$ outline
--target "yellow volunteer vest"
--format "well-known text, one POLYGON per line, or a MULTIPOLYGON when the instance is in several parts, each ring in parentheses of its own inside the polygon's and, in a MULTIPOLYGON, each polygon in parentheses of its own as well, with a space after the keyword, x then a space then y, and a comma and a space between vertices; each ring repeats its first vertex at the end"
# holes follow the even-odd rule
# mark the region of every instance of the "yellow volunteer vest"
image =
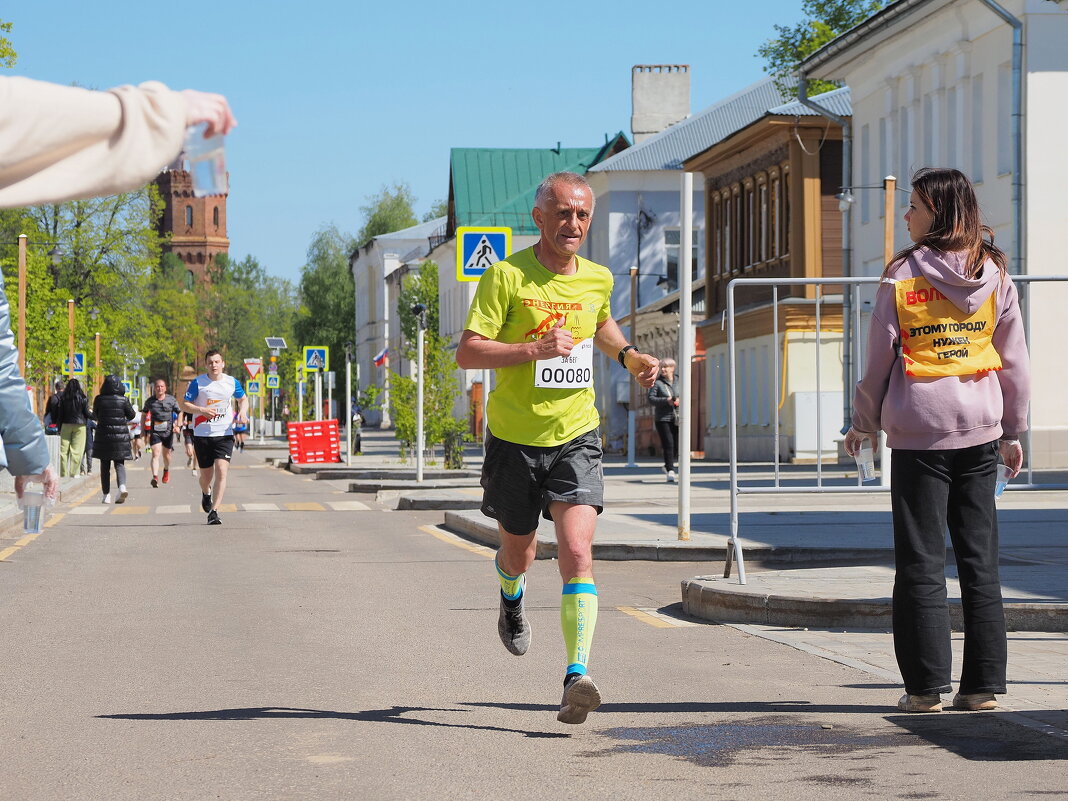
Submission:
POLYGON ((1002 369, 1001 360, 991 341, 996 320, 996 292, 971 316, 959 309, 922 276, 896 282, 896 296, 904 370, 907 376, 956 376, 973 375, 1002 369))

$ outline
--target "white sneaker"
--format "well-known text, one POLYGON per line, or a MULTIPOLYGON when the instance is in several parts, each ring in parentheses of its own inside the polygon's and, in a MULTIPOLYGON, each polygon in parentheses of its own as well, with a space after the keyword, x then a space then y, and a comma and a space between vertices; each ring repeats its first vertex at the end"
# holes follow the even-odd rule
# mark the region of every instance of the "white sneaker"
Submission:
POLYGON ((112 504, 112 497, 111 493, 103 494, 102 503, 105 504, 112 504))
POLYGON ((668 483, 676 483, 676 474, 674 470, 668 470, 667 473, 666 479, 668 483))
POLYGON ((128 496, 127 489, 125 485, 120 485, 119 490, 119 496, 115 503, 121 504, 124 503, 128 496))

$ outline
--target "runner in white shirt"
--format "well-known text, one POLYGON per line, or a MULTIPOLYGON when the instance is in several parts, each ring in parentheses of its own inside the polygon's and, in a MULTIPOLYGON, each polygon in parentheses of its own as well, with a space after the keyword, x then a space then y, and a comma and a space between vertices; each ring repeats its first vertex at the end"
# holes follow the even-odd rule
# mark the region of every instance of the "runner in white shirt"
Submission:
POLYGON ((234 445, 232 398, 238 401, 237 420, 247 424, 248 400, 240 381, 229 375, 223 373, 224 361, 218 350, 209 350, 206 354, 207 373, 191 381, 183 399, 182 409, 193 416, 193 443, 199 469, 199 480, 202 493, 202 509, 207 513, 209 526, 222 524, 216 509, 221 503, 226 487, 227 472, 234 445))

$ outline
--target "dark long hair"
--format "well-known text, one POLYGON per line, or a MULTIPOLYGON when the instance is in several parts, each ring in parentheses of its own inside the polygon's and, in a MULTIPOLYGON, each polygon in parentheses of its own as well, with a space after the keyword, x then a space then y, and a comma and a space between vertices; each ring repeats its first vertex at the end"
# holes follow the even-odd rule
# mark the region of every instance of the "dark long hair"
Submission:
POLYGON ((64 411, 74 412, 81 411, 87 403, 87 397, 81 386, 80 382, 75 378, 71 378, 67 383, 62 396, 61 407, 64 411))
POLYGON ((966 277, 974 278, 988 259, 993 261, 1001 272, 1005 272, 1007 260, 1004 252, 994 245, 994 235, 992 229, 982 223, 979 206, 971 181, 957 169, 926 167, 917 171, 912 178, 912 186, 921 202, 933 213, 931 228, 919 243, 914 243, 895 254, 887 268, 905 259, 922 246, 941 252, 964 252, 967 266, 966 277))

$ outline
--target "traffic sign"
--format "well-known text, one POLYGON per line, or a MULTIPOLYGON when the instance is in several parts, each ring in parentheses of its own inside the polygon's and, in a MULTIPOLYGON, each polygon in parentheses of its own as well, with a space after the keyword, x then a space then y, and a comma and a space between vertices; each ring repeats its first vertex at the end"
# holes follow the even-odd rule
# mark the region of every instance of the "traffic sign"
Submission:
POLYGON ((121 382, 125 390, 125 394, 132 397, 134 392, 134 387, 132 381, 124 381, 121 382))
MULTIPOLYGON (((74 370, 73 374, 75 377, 80 376, 85 376, 86 372, 86 354, 83 352, 74 352, 74 370)), ((63 365, 63 375, 70 375, 70 358, 69 356, 64 359, 63 365)))
POLYGON ((300 383, 305 381, 305 369, 303 364, 299 363, 295 365, 295 380, 300 383))
POLYGON ((304 358, 303 363, 306 371, 329 371, 329 348, 324 346, 304 346, 303 351, 304 358))
POLYGON ((246 393, 251 396, 263 397, 263 385, 261 381, 257 380, 251 380, 246 383, 246 393))
POLYGON ((266 376, 266 389, 276 389, 280 388, 280 377, 277 373, 273 373, 266 376))
POLYGON ((244 358, 244 365, 249 375, 250 379, 256 379, 261 372, 263 367, 261 358, 244 358))
POLYGON ((457 242, 456 255, 457 281, 478 281, 482 274, 493 264, 506 258, 511 253, 511 227, 459 227, 456 231, 457 242))

